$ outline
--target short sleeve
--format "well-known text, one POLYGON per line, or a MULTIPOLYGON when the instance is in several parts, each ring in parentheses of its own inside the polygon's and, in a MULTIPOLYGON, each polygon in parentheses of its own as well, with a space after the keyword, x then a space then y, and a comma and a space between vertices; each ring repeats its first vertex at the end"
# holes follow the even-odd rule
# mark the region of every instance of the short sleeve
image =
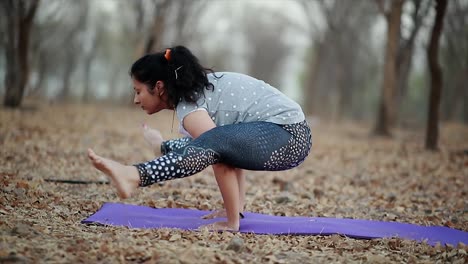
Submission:
POLYGON ((180 125, 179 130, 182 134, 187 134, 183 132, 186 130, 183 127, 183 121, 186 116, 194 111, 203 110, 208 112, 206 101, 204 97, 203 96, 195 103, 188 103, 184 101, 182 101, 177 105, 176 110, 177 117, 180 125))

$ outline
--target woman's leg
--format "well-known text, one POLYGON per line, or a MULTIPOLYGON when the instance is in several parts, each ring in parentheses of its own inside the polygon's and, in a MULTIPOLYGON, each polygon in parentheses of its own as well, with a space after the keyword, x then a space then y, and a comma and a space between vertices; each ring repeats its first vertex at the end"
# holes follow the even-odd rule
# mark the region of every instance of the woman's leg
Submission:
POLYGON ((237 181, 239 190, 239 212, 243 214, 244 210, 246 199, 246 180, 244 172, 242 169, 236 168, 235 172, 236 174, 237 181))
MULTIPOLYGON (((186 145, 154 160, 134 165, 138 169, 140 186, 146 186, 162 181, 185 177, 198 173, 210 165, 218 163, 225 163, 232 167, 253 170, 285 170, 296 166, 304 160, 310 150, 310 131, 306 124, 282 126, 266 122, 253 122, 217 127, 206 132, 186 145)), ((122 192, 123 196, 130 195, 136 187, 130 184, 126 177, 119 178, 123 174, 128 173, 134 175, 127 166, 99 157, 91 151, 89 156, 94 166, 105 173, 114 180, 118 182, 118 193, 122 192), (134 188, 126 188, 130 186, 134 188)), ((223 181, 219 183, 222 193, 225 185, 222 176, 234 178, 237 186, 222 194, 226 204, 232 205, 234 199, 238 209, 235 213, 231 211, 235 206, 226 206, 228 222, 235 222, 239 211, 239 184, 234 173, 222 173, 215 176, 223 181), (237 196, 232 194, 235 188, 237 196)), ((231 182, 232 178, 225 181, 231 182)), ((132 176, 131 181, 136 179, 132 176)))
POLYGON ((249 170, 256 170, 277 171, 290 169, 300 164, 307 156, 311 147, 311 137, 310 130, 305 121, 301 123, 289 125, 279 125, 267 122, 259 122, 243 123, 218 127, 208 131, 192 141, 189 146, 199 147, 203 149, 209 149, 218 154, 218 162, 227 164, 232 167, 249 170))
POLYGON ((119 163, 112 160, 106 159, 96 154, 90 149, 88 149, 88 156, 95 168, 96 168, 106 174, 111 180, 117 189, 117 193, 120 198, 128 198, 132 195, 133 191, 137 189, 140 181, 140 177, 137 169, 133 166, 127 166, 119 163))
POLYGON ((222 196, 224 203, 225 210, 227 218, 227 222, 217 222, 213 224, 205 226, 208 228, 215 230, 226 230, 239 231, 239 213, 240 209, 239 198, 239 189, 238 180, 236 176, 236 169, 227 165, 223 164, 214 164, 213 168, 215 175, 216 180, 222 196))
MULTIPOLYGON (((207 137, 209 136, 219 142, 225 143, 217 149, 220 155, 220 162, 241 167, 248 169, 269 170, 282 170, 291 168, 300 164, 308 154, 311 146, 311 139, 310 130, 306 124, 299 124, 283 126, 263 122, 258 124, 237 125, 202 135, 207 137)), ((215 174, 223 199, 225 207, 225 216, 227 216, 227 222, 217 222, 206 226, 210 229, 221 230, 238 230, 239 217, 238 212, 242 210, 245 199, 245 178, 241 171, 233 177, 232 173, 223 171, 215 170, 215 174)), ((223 211, 214 213, 213 217, 208 216, 208 218, 212 218, 223 215, 223 211)))
POLYGON ((304 160, 308 153, 307 133, 296 133, 293 128, 297 126, 282 126, 267 122, 251 122, 217 127, 204 133, 183 147, 175 149, 161 157, 144 163, 135 164, 140 174, 140 186, 146 186, 158 182, 180 178, 196 174, 212 164, 223 163, 232 167, 251 170, 285 170, 296 166, 304 160))
POLYGON ((161 153, 164 155, 168 153, 184 147, 188 145, 192 140, 192 138, 188 137, 183 137, 181 138, 173 139, 165 141, 162 142, 160 149, 161 149, 161 153))
MULTIPOLYGON (((238 202, 239 206, 239 213, 242 214, 244 210, 245 205, 246 189, 246 181, 245 177, 244 170, 238 168, 234 168, 237 181, 236 184, 239 191, 239 198, 238 202)), ((226 209, 222 209, 206 215, 202 216, 203 219, 212 219, 222 217, 226 217, 226 209)), ((212 165, 215 175, 221 171, 215 167, 226 166, 228 166, 221 163, 216 164, 212 165)))

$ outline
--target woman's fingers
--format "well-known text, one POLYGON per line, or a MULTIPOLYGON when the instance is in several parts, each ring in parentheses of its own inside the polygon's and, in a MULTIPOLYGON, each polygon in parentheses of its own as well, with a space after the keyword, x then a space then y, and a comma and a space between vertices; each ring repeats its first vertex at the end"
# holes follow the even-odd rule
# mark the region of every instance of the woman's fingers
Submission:
POLYGON ((224 210, 218 210, 220 211, 216 211, 207 215, 202 216, 202 219, 212 219, 220 217, 226 217, 226 211, 224 210))

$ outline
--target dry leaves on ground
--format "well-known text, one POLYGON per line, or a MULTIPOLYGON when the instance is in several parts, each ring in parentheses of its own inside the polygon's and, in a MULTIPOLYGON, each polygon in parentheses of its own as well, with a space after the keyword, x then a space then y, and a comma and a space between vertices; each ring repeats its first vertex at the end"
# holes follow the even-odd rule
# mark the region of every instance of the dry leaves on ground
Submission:
MULTIPOLYGON (((467 245, 430 246, 423 243, 398 239, 359 240, 338 236, 277 236, 223 233, 195 232, 166 229, 147 230, 83 225, 79 222, 96 211, 105 202, 119 201, 106 178, 92 167, 86 158, 86 148, 91 147, 101 155, 129 164, 150 159, 153 154, 143 140, 140 127, 143 122, 160 129, 166 138, 177 137, 171 130, 172 115, 168 112, 149 117, 135 109, 102 105, 47 105, 34 102, 34 108, 16 110, 0 109, 0 263, 74 262, 199 263, 294 263, 315 262, 322 263, 351 262, 386 263, 390 262, 429 263, 467 263, 467 245), (98 182, 89 184, 71 184, 49 181, 58 179, 98 182)), ((334 124, 314 122, 313 130, 314 146, 310 157, 298 168, 283 172, 248 172, 247 211, 290 216, 315 216, 368 219, 446 226, 468 231, 468 127, 460 124, 442 124, 440 152, 430 152, 423 149, 424 130, 420 129, 398 130, 392 139, 370 138, 368 125, 348 123, 334 124)), ((222 203, 212 172, 207 170, 195 176, 140 189, 134 197, 123 202, 156 207, 179 207, 209 210, 220 209, 222 203)))

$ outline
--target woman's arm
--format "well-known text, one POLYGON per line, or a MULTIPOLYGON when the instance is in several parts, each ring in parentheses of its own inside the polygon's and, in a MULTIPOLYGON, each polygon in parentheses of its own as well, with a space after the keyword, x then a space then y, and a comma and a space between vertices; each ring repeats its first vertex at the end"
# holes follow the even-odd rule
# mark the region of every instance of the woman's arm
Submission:
POLYGON ((190 113, 186 116, 184 117, 182 125, 183 127, 194 139, 198 137, 205 132, 212 129, 213 128, 217 126, 215 124, 206 111, 200 111, 202 110, 198 111, 195 111, 190 113))
MULTIPOLYGON (((240 192, 238 179, 236 173, 236 169, 227 165, 220 163, 212 165, 215 175, 217 183, 223 199, 228 221, 216 224, 214 224, 214 229, 225 229, 238 231, 239 227, 239 215, 240 209, 239 201, 240 197, 239 192, 240 192)), ((194 111, 186 116, 183 120, 183 127, 193 138, 197 138, 203 133, 216 127, 216 126, 206 111, 194 111)), ((241 175, 239 179, 243 179, 241 175)))

